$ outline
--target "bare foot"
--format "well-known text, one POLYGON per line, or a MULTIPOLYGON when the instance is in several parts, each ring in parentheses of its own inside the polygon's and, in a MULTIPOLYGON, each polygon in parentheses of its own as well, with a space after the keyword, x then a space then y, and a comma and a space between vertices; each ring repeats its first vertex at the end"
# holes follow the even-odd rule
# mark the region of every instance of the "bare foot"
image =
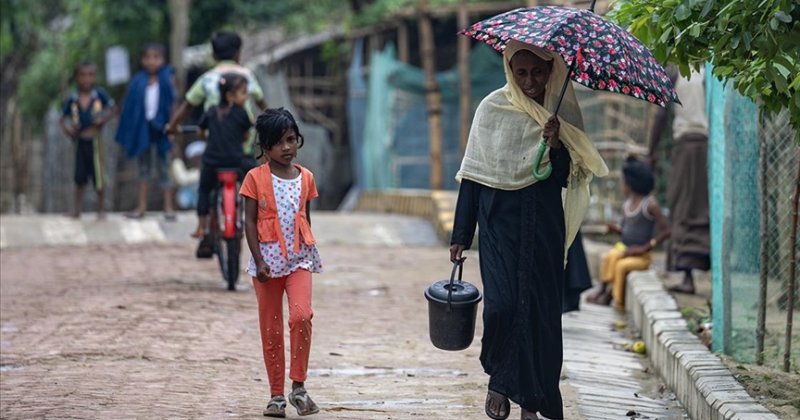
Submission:
POLYGON ((140 219, 144 218, 145 214, 145 212, 139 211, 132 211, 134 212, 129 212, 125 214, 125 217, 131 219, 140 219))
POLYGON ((592 303, 597 303, 597 301, 602 295, 606 293, 606 288, 602 285, 601 285, 592 290, 587 296, 586 301, 592 303))
POLYGON ((612 298, 611 294, 607 291, 603 291, 602 293, 593 298, 587 298, 587 302, 599 305, 607 306, 611 303, 612 298))
POLYGON ((203 238, 205 234, 205 230, 201 227, 198 227, 191 235, 191 237, 199 239, 203 238))
POLYGON ((682 283, 682 284, 674 286, 668 288, 668 291, 672 292, 688 294, 694 294, 695 292, 694 286, 690 284, 682 283))
POLYGON ((538 420, 539 418, 536 412, 529 411, 523 408, 521 410, 521 420, 538 420))

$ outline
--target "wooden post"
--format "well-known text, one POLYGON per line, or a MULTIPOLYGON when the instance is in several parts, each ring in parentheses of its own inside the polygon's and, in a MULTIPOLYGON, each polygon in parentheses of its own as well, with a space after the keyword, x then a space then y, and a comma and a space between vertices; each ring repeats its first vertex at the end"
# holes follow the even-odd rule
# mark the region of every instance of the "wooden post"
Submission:
POLYGON ((797 258, 796 246, 798 230, 798 224, 800 216, 800 147, 795 147, 797 168, 797 174, 795 180, 795 187, 793 201, 793 219, 790 238, 791 242, 791 252, 790 269, 788 283, 787 316, 785 335, 783 366, 784 372, 790 372, 791 362, 791 351, 794 307, 796 302, 795 290, 797 278, 796 274, 797 258))
MULTIPOLYGON (((307 55, 304 61, 304 67, 303 74, 301 80, 311 81, 315 80, 313 72, 313 62, 311 56, 307 55)), ((310 98, 315 95, 314 88, 311 83, 304 83, 304 91, 303 93, 306 98, 310 98)))
POLYGON ((183 49, 187 46, 188 42, 190 26, 189 15, 189 11, 191 7, 191 0, 169 0, 168 4, 172 29, 170 35, 170 52, 171 64, 175 68, 176 90, 179 92, 183 92, 185 81, 185 70, 183 62, 183 49))
POLYGON ((766 187, 767 163, 767 150, 765 136, 760 136, 760 171, 762 190, 761 198, 762 206, 760 218, 760 266, 759 287, 756 333, 756 363, 763 366, 764 358, 765 326, 766 321, 768 262, 767 238, 768 238, 767 220, 769 212, 766 187))
POLYGON ((14 170, 13 197, 13 204, 14 213, 21 213, 21 198, 27 192, 28 170, 28 160, 27 145, 31 139, 25 139, 23 133, 24 125, 21 112, 18 108, 14 107, 12 121, 11 154, 13 159, 12 166, 14 170))
POLYGON ((441 118, 441 94, 435 78, 436 67, 433 34, 431 21, 428 12, 428 0, 419 0, 419 32, 421 57, 426 79, 426 95, 428 110, 429 138, 431 163, 430 164, 430 185, 431 189, 437 190, 442 188, 442 141, 441 118))
POLYGON ((409 39, 408 26, 404 19, 399 24, 397 30, 398 60, 404 63, 409 63, 409 39))
MULTIPOLYGON (((459 76, 459 116, 460 120, 459 141, 460 149, 463 155, 466 148, 472 116, 471 113, 471 102, 472 104, 469 62, 470 46, 470 38, 461 34, 458 38, 458 43, 457 47, 459 76)), ((457 24, 460 31, 469 25, 469 15, 467 11, 467 0, 461 0, 458 13, 457 24)))

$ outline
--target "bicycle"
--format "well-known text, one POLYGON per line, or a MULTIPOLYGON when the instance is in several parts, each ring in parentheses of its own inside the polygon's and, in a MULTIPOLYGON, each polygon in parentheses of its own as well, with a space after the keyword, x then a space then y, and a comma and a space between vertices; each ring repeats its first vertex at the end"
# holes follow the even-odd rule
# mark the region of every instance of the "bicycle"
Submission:
MULTIPOLYGON (((242 200, 238 193, 240 185, 239 180, 242 168, 218 168, 217 174, 218 185, 212 190, 210 199, 213 204, 213 209, 209 215, 206 237, 202 240, 201 245, 210 243, 211 255, 206 256, 198 250, 197 257, 202 258, 210 258, 216 255, 223 278, 227 284, 227 290, 235 291, 239 276, 240 264, 241 242, 243 235, 243 209, 242 200)), ((197 133, 200 128, 196 126, 186 125, 179 127, 178 132, 182 134, 191 133, 197 133)))
POLYGON ((240 168, 222 168, 217 171, 217 178, 220 182, 218 187, 212 191, 212 203, 216 203, 215 210, 210 213, 208 231, 212 237, 212 248, 217 257, 222 274, 227 283, 227 290, 235 291, 239 275, 241 244, 243 229, 243 207, 241 198, 238 193, 240 168))

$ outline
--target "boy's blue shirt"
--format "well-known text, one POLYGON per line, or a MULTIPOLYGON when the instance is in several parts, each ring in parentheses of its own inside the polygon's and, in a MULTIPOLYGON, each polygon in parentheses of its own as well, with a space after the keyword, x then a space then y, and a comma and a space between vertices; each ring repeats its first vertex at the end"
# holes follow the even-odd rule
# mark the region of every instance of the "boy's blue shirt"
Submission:
POLYGON ((72 91, 63 104, 62 117, 68 119, 81 131, 91 126, 98 114, 112 106, 114 102, 110 95, 101 87, 94 87, 90 94, 92 99, 86 109, 81 108, 78 101, 79 96, 77 91, 72 91), (95 103, 99 103, 98 107, 95 103))
POLYGON ((165 154, 170 150, 171 144, 163 128, 169 120, 170 113, 176 96, 175 89, 172 80, 173 68, 169 66, 164 66, 158 71, 159 94, 158 109, 155 117, 150 121, 146 120, 145 109, 145 91, 148 84, 149 75, 145 70, 138 71, 129 84, 119 121, 117 132, 115 138, 123 147, 130 158, 139 156, 149 149, 151 141, 156 143, 160 153, 165 154), (150 139, 151 125, 159 135, 154 139, 150 139))

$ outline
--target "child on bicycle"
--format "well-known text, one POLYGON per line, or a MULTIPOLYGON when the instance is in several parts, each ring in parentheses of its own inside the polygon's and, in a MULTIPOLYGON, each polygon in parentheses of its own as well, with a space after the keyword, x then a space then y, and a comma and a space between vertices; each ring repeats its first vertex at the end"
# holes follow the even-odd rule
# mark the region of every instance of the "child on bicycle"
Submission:
POLYGON ((256 129, 262 154, 267 156, 268 162, 253 169, 246 175, 240 191, 244 199, 245 217, 245 235, 252 256, 246 271, 252 276, 258 305, 263 355, 270 385, 271 397, 263 414, 270 417, 285 417, 286 400, 284 395, 285 359, 283 345, 283 293, 287 293, 289 308, 290 349, 291 361, 289 376, 292 381, 292 389, 287 401, 293 405, 301 416, 317 413, 319 409, 305 389, 310 350, 313 312, 311 306, 311 273, 321 273, 322 264, 310 226, 310 200, 318 196, 313 174, 307 169, 292 163, 303 144, 303 138, 293 117, 286 109, 266 109, 256 120, 256 129))
MULTIPOLYGON (((218 185, 217 170, 221 168, 240 168, 244 157, 242 143, 248 139, 248 130, 253 126, 243 106, 248 99, 247 84, 247 79, 242 75, 235 73, 226 73, 219 78, 218 85, 220 93, 220 101, 218 105, 211 106, 201 118, 198 124, 203 133, 207 138, 207 144, 203 156, 198 191, 198 201, 197 205, 198 225, 192 236, 196 238, 205 238, 210 208, 209 196, 212 190, 218 185)), ((197 257, 211 257, 210 247, 206 249, 201 242, 197 257)))

